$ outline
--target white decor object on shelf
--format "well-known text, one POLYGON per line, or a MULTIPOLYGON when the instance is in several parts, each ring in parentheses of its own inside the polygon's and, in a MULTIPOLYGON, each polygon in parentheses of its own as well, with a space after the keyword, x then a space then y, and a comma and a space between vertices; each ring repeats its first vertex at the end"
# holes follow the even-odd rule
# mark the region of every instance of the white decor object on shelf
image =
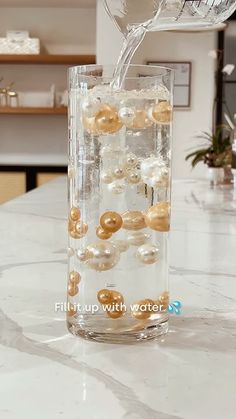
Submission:
POLYGON ((31 38, 29 37, 29 33, 26 31, 8 31, 5 38, 0 38, 0 54, 39 54, 40 52, 40 42, 38 38, 31 38))
POLYGON ((44 107, 53 108, 55 105, 55 86, 54 84, 50 87, 50 91, 29 91, 21 92, 23 91, 18 92, 19 98, 19 106, 24 107, 44 107))

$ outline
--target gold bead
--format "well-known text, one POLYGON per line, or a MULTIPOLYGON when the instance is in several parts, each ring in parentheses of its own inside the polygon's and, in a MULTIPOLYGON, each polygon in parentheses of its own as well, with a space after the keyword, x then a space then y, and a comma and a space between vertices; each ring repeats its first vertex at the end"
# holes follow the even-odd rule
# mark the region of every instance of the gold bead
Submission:
POLYGON ((85 236, 88 230, 88 226, 87 224, 80 221, 76 223, 75 227, 75 231, 78 235, 80 239, 81 238, 85 236))
POLYGON ((141 176, 139 172, 140 171, 134 170, 130 170, 127 174, 127 179, 128 183, 133 184, 138 184, 141 180, 141 176))
POLYGON ((125 174, 124 169, 122 167, 118 167, 114 169, 113 175, 115 179, 120 179, 124 178, 125 174))
POLYGON ((167 292, 163 292, 159 297, 158 301, 160 302, 158 303, 164 307, 161 309, 166 309, 168 307, 169 303, 169 293, 167 292))
POLYGON ((146 227, 145 218, 143 213, 139 211, 126 211, 126 212, 122 214, 123 224, 123 228, 127 230, 138 230, 142 229, 146 227))
POLYGON ((113 107, 108 105, 102 105, 100 109, 96 114, 95 117, 95 122, 96 128, 100 134, 111 134, 115 133, 121 129, 123 124, 119 118, 117 110, 113 107))
POLYGON ((133 119, 130 123, 126 124, 127 128, 134 129, 144 129, 152 125, 152 121, 148 118, 147 112, 143 110, 137 110, 133 119))
POLYGON ((166 291, 162 293, 159 298, 160 301, 169 301, 169 293, 166 291))
POLYGON ((76 220, 75 222, 73 221, 71 221, 73 220, 69 218, 68 223, 68 231, 71 232, 75 231, 76 220))
POLYGON ((97 129, 95 121, 95 117, 89 117, 83 116, 82 119, 82 121, 84 128, 89 134, 94 135, 99 135, 99 133, 97 129))
POLYGON ((170 204, 167 202, 160 202, 149 208, 145 217, 145 219, 147 226, 156 231, 166 232, 169 231, 170 226, 169 225, 169 218, 170 204))
POLYGON ((70 282, 68 285, 68 293, 71 297, 75 296, 78 292, 78 286, 74 283, 70 282))
POLYGON ((150 237, 150 235, 146 233, 144 233, 140 231, 135 231, 129 234, 127 239, 130 244, 134 246, 140 246, 144 244, 149 241, 150 237))
POLYGON ((172 107, 168 101, 162 101, 155 105, 152 111, 152 115, 155 121, 160 124, 168 124, 171 122, 172 118, 172 114, 173 112, 172 107))
POLYGON ((153 300, 149 299, 139 300, 135 305, 135 307, 132 312, 132 316, 136 318, 138 320, 142 320, 147 319, 151 316, 152 312, 152 306, 156 304, 155 303, 153 300))
POLYGON ((122 253, 128 250, 129 246, 129 244, 127 240, 117 239, 118 240, 113 240, 112 243, 118 248, 121 253, 122 253))
POLYGON ((113 308, 112 308, 108 310, 106 310, 108 316, 113 319, 117 319, 121 317, 125 314, 125 310, 123 309, 117 310, 113 308))
POLYGON ((119 251, 112 243, 108 242, 97 242, 99 243, 92 244, 87 247, 88 250, 90 254, 90 256, 87 262, 88 266, 92 269, 96 270, 97 271, 105 271, 113 268, 118 262, 120 258, 120 253, 119 251))
POLYGON ((81 212, 80 214, 80 209, 76 207, 72 207, 70 211, 70 219, 73 221, 78 221, 80 218, 81 212))
POLYGON ((70 272, 69 277, 69 281, 74 284, 76 285, 80 283, 81 279, 81 277, 79 273, 75 271, 71 271, 73 272, 70 272))
POLYGON ((114 233, 118 231, 122 226, 123 220, 122 222, 122 217, 117 212, 109 211, 103 214, 100 219, 100 224, 103 229, 108 232, 114 233))
POLYGON ((100 226, 98 226, 96 230, 96 233, 97 237, 101 239, 102 240, 107 240, 112 237, 112 233, 105 230, 100 226))
POLYGON ((97 294, 97 297, 98 301, 102 304, 110 304, 112 300, 112 292, 110 290, 106 289, 104 289, 100 290, 97 294))
POLYGON ((124 299, 122 295, 122 294, 117 291, 112 291, 112 304, 119 305, 124 303, 124 299))
POLYGON ((141 262, 145 264, 152 264, 157 262, 159 255, 159 250, 157 246, 150 244, 144 244, 138 248, 136 255, 141 262))
POLYGON ((70 317, 74 316, 77 312, 77 309, 75 305, 71 304, 70 303, 67 311, 67 315, 70 317))

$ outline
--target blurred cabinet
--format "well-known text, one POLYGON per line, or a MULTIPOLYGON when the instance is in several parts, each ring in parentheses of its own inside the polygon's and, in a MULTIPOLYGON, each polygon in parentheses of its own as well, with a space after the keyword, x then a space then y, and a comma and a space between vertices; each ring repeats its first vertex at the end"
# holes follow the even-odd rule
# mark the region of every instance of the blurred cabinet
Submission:
POLYGON ((37 176, 37 186, 40 186, 46 183, 51 181, 60 176, 62 176, 61 174, 55 173, 38 173, 37 176))
POLYGON ((17 197, 60 176, 67 174, 67 168, 64 166, 51 167, 37 166, 0 166, 0 204, 1 204, 17 197))
POLYGON ((0 172, 0 204, 15 198, 20 195, 24 194, 26 190, 26 178, 25 173, 19 172, 0 172))

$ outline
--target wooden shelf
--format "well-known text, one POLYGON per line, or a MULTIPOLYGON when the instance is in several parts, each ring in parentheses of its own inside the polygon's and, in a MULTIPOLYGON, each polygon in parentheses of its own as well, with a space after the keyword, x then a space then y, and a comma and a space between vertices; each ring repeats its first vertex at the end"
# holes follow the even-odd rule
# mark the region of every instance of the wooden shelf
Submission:
POLYGON ((26 54, 24 55, 0 54, 0 64, 38 64, 59 65, 57 64, 66 65, 77 65, 96 64, 96 55, 56 55, 48 54, 30 55, 26 54))
POLYGON ((9 114, 22 115, 67 115, 67 108, 65 107, 56 108, 38 107, 0 107, 0 114, 9 115, 9 114))

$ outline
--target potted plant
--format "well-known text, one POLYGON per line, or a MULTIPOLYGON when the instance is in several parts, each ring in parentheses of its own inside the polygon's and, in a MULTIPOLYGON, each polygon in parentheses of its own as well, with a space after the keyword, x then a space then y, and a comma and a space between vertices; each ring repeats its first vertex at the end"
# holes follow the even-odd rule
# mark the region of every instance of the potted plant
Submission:
POLYGON ((204 140, 204 144, 197 149, 186 156, 185 161, 190 160, 193 168, 198 164, 202 162, 208 166, 209 170, 209 177, 213 185, 223 183, 225 170, 227 170, 231 164, 232 158, 231 131, 230 127, 223 125, 221 125, 216 127, 215 131, 213 133, 203 132, 200 136, 196 137, 204 140))

